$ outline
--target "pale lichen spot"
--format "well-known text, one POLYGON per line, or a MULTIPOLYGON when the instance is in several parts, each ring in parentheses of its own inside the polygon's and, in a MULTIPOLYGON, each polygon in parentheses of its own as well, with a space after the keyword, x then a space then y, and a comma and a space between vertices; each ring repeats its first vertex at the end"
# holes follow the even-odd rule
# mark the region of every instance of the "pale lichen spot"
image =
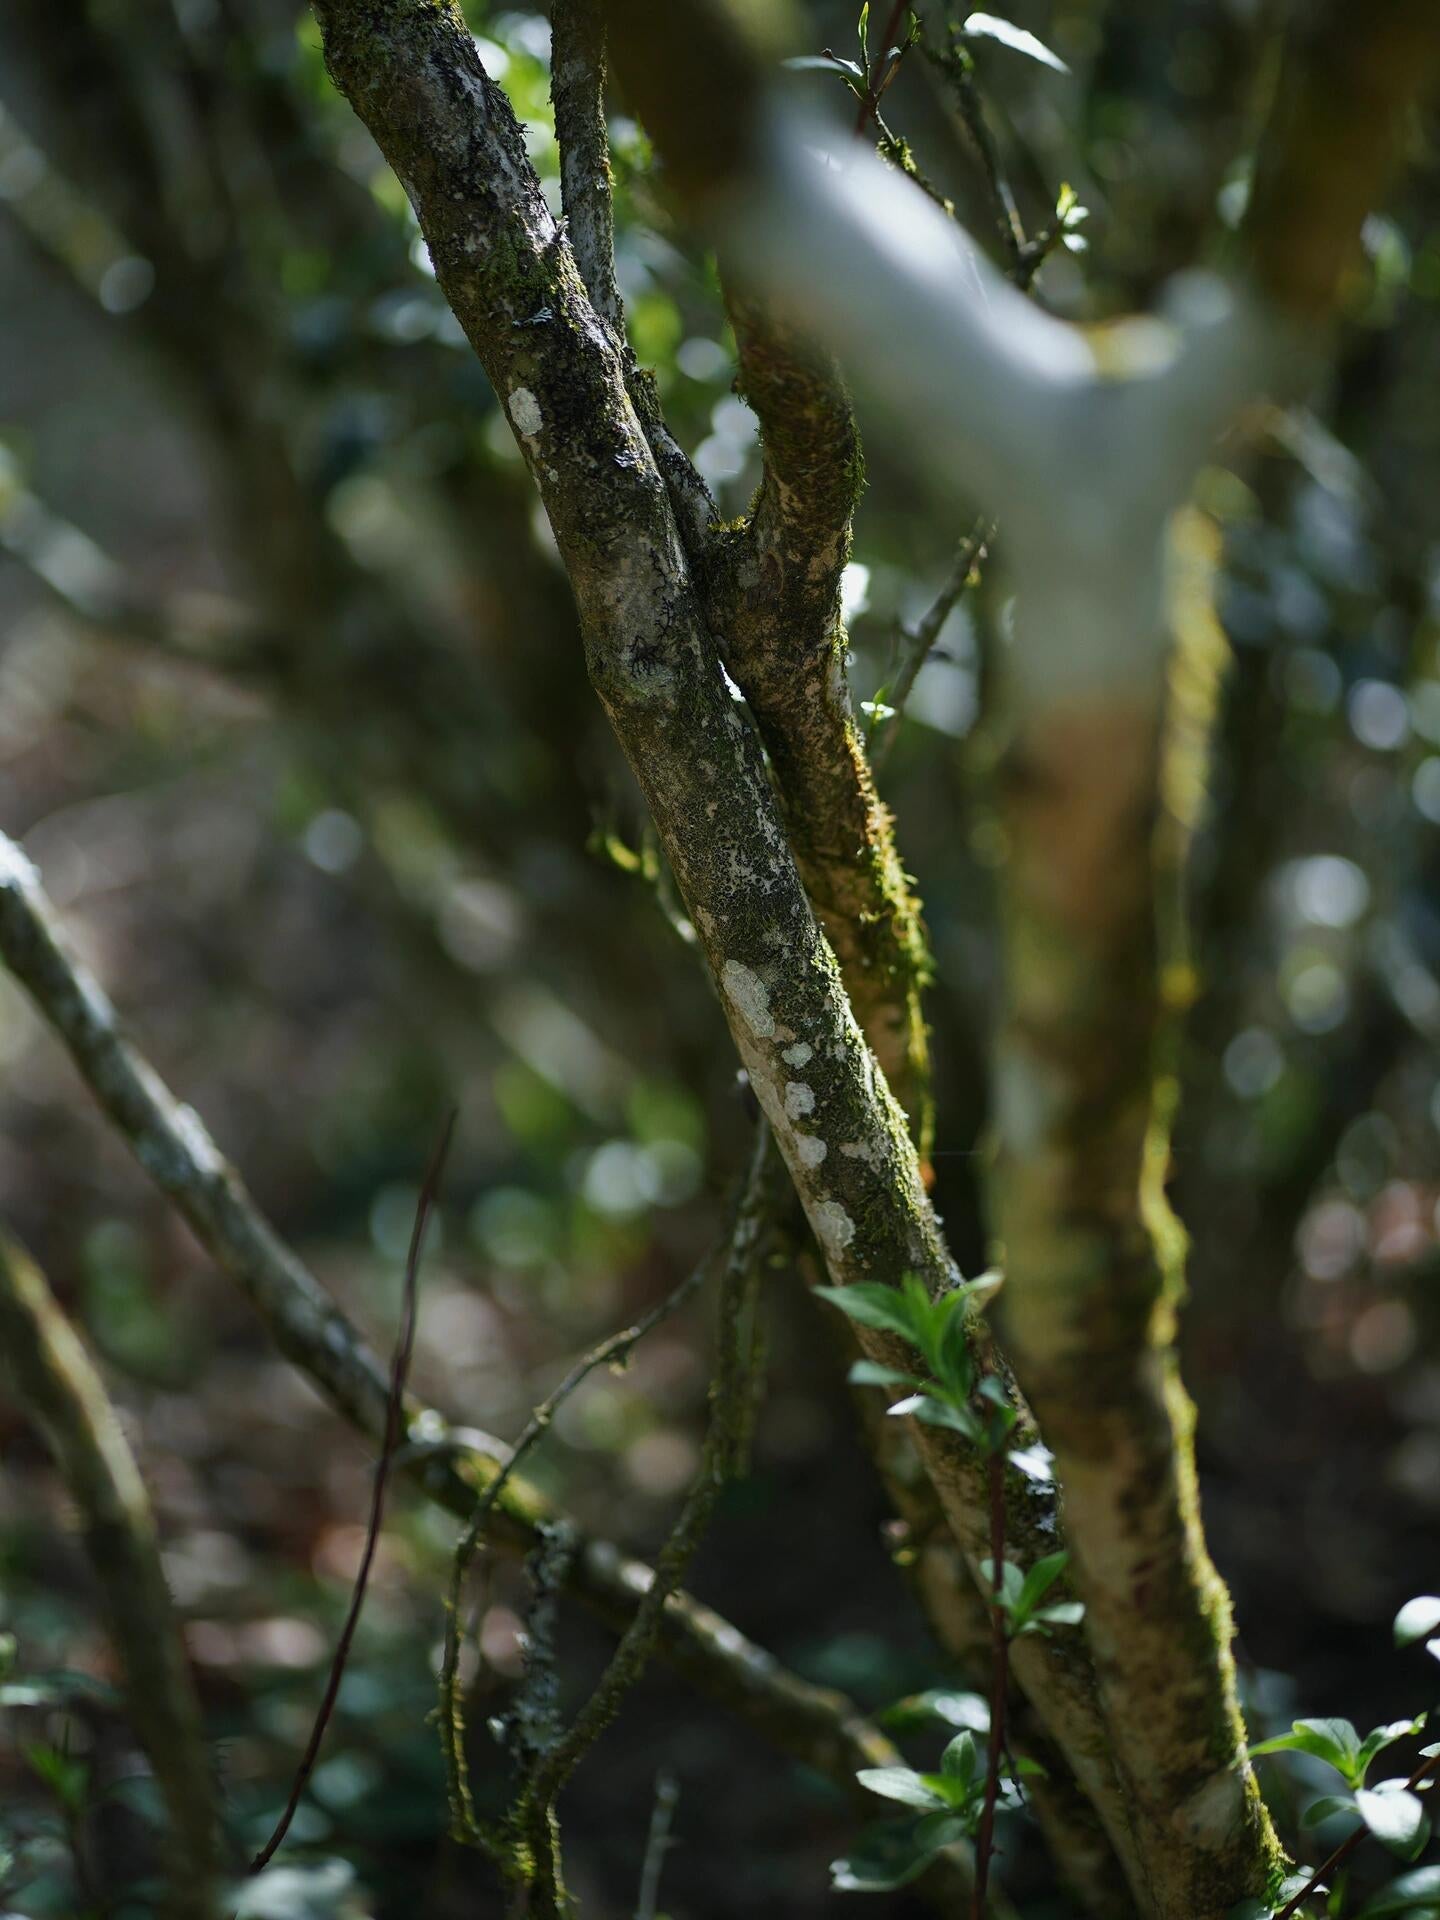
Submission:
POLYGON ((812 1218, 812 1225, 827 1254, 833 1257, 838 1256, 854 1240, 855 1224, 840 1203, 832 1199, 825 1199, 815 1207, 812 1218))
POLYGON ((801 1041, 786 1048, 782 1056, 786 1064, 796 1068, 803 1068, 813 1056, 813 1050, 808 1043, 801 1041))
POLYGON ((826 1143, 817 1137, 798 1133, 794 1136, 797 1156, 802 1166, 808 1169, 818 1167, 826 1158, 828 1150, 826 1143))
POLYGON ((787 1081, 785 1091, 785 1106, 788 1117, 793 1121, 812 1113, 815 1106, 815 1097, 813 1089, 807 1084, 799 1081, 787 1081))
POLYGON ((873 1143, 857 1141, 841 1142, 840 1151, 844 1157, 859 1160, 874 1168, 877 1162, 877 1152, 873 1143))
POLYGON ((510 393, 508 407, 511 419, 517 431, 523 436, 528 438, 538 433, 543 423, 540 407, 533 393, 525 387, 517 387, 510 393))
POLYGON ((754 1033, 761 1038, 771 1038, 775 1030, 775 1021, 770 1011, 768 991, 759 976, 750 968, 735 960, 727 960, 722 968, 721 983, 728 997, 754 1033))

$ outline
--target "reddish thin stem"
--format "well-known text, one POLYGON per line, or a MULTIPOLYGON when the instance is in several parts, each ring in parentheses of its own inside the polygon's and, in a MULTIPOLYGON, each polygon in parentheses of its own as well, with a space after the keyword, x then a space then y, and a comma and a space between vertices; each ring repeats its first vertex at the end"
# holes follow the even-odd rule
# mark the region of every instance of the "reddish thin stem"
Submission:
MULTIPOLYGON (((1276 1916, 1274 1920, 1290 1920, 1299 1908, 1333 1872, 1347 1860, 1367 1834, 1368 1828, 1362 1824, 1341 1843, 1313 1874, 1310 1879, 1276 1916)), ((1416 1767, 1406 1782, 1406 1790, 1413 1790, 1440 1770, 1440 1754, 1435 1754, 1416 1767)))
POLYGON ((971 1910, 972 1920, 981 1920, 985 1909, 1004 1746, 1005 1718, 1008 1684, 1008 1644, 1004 1609, 1002 1604, 1005 1542, 1004 1453, 998 1450, 991 1455, 988 1468, 990 1537, 993 1590, 990 1603, 992 1646, 992 1690, 985 1795, 976 1843, 974 1884, 971 1910))
POLYGON ((877 111, 885 60, 909 0, 896 0, 882 37, 880 50, 866 75, 866 92, 861 101, 856 127, 856 137, 863 136, 873 114, 877 111))
POLYGON ((380 1533, 390 1465, 402 1431, 405 1388, 413 1347, 417 1315, 417 1286, 420 1255, 458 1113, 450 1110, 422 1183, 406 1264, 401 1316, 393 1355, 384 1439, 376 1466, 367 1532, 347 1614, 333 1657, 327 1684, 307 1745, 296 1772, 288 1801, 268 1841, 251 1863, 250 1874, 262 1872, 284 1840, 302 1798, 332 1716, 361 1612, 380 1533))

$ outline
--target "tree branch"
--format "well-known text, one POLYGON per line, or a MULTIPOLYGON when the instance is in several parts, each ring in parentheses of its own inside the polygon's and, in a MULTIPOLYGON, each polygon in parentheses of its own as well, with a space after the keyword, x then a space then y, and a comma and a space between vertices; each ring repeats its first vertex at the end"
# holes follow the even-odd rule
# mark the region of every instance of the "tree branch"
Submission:
POLYGON ((166 1842, 170 1884, 166 1909, 177 1920, 213 1920, 218 1831, 209 1760, 193 1683, 166 1584, 150 1504, 137 1466, 97 1371, 40 1273, 19 1245, 0 1229, 0 1350, 26 1407, 44 1430, 67 1488, 79 1507, 104 1609, 124 1668, 128 1709, 155 1776, 170 1819, 166 1842))
POLYGON ((617 340, 624 339, 624 320, 615 274, 613 212, 606 117, 604 108, 605 32, 603 11, 598 0, 556 0, 551 13, 552 54, 551 89, 557 142, 560 152, 562 203, 570 242, 592 306, 617 340))
MULTIPOLYGON (((316 0, 328 64, 405 185, 425 234, 439 282, 507 406, 575 588, 590 675, 639 783, 716 981, 731 1031, 836 1284, 919 1275, 938 1293, 955 1279, 905 1123, 857 1026, 832 955, 815 923, 778 816, 758 742, 728 693, 659 473, 626 393, 621 361, 585 298, 570 251, 545 205, 507 101, 482 70, 473 41, 454 5, 395 0, 378 9, 359 0, 316 0)), ((1063 1651, 1017 1651, 1017 1670, 1120 1847, 1127 1832, 1082 1641, 1072 1632, 1063 1651)), ((921 1425, 915 1438, 972 1567, 986 1552, 985 1472, 959 1435, 921 1425)), ((1006 1534, 1023 1564, 1055 1549, 1054 1495, 1011 1475, 1006 1534)), ((896 1358, 887 1336, 866 1332, 876 1358, 896 1358)), ((726 102, 732 128, 746 117, 743 101, 726 102)), ((670 20, 664 9, 645 18, 650 27, 670 20)))
POLYGON ((928 1154, 932 1121, 928 1043, 920 999, 931 969, 918 903, 897 852, 892 818, 876 791, 851 703, 839 590, 850 551, 852 517, 863 485, 863 460, 850 403, 833 360, 731 280, 725 292, 739 352, 742 391, 760 420, 764 463, 761 487, 750 520, 730 541, 710 592, 710 615, 726 665, 754 714, 778 783, 787 832, 805 888, 838 960, 855 1016, 908 1118, 922 1155, 928 1154))
MULTIPOLYGON (((390 1378, 362 1337, 265 1219, 193 1110, 181 1106, 123 1033, 113 1007, 96 979, 68 952, 32 865, 13 843, 0 835, 0 955, 68 1051, 105 1115, 148 1175, 185 1218, 203 1247, 249 1299, 279 1348, 360 1433, 378 1445, 386 1432, 390 1378)), ((891 1763, 893 1747, 843 1695, 802 1681, 710 1609, 681 1593, 666 1604, 660 1650, 681 1675, 781 1748, 851 1790, 858 1769, 891 1763)), ((503 1443, 406 1399, 407 1444, 397 1458, 427 1496, 465 1521, 480 1494, 504 1472, 510 1453, 503 1443)), ((652 1570, 611 1543, 578 1530, 571 1584, 578 1597, 619 1631, 632 1619, 653 1578, 652 1570)), ((536 1488, 510 1476, 491 1513, 490 1541, 513 1556, 528 1553, 538 1545, 538 1528, 557 1516, 536 1488)))

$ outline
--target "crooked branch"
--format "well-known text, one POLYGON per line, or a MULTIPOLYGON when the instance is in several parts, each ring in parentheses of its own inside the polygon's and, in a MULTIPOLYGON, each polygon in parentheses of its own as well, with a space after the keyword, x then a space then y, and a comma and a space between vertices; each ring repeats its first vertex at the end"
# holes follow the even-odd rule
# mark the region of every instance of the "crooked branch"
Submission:
MULTIPOLYGON (((12 841, 0 834, 0 956, 68 1052, 99 1107, 149 1177, 190 1225, 201 1245, 252 1304, 279 1348, 361 1435, 378 1444, 386 1433, 390 1384, 386 1373, 359 1333, 265 1219, 193 1110, 180 1105, 123 1031, 113 1006, 97 980, 68 949, 31 862, 12 841)), ((855 1772, 894 1760, 892 1745, 843 1694, 804 1682, 720 1616, 688 1595, 675 1594, 661 1617, 661 1653, 688 1682, 736 1714, 767 1740, 853 1792, 855 1772)), ((396 1458, 427 1497, 465 1521, 471 1517, 477 1496, 505 1470, 509 1453, 502 1443, 406 1399, 406 1445, 396 1458)), ((569 1580, 576 1596, 619 1632, 629 1625, 654 1577, 653 1570, 606 1540, 574 1530, 578 1545, 569 1580)), ((556 1515, 533 1487, 509 1475, 491 1510, 491 1540, 512 1556, 534 1550, 542 1523, 556 1515)))

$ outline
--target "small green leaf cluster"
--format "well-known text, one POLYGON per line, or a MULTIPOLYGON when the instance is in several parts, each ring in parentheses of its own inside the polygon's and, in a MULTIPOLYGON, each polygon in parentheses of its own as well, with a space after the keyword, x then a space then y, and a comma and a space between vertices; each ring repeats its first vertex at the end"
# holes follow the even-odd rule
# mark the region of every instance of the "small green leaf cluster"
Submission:
MULTIPOLYGON (((971 1729, 958 1733, 945 1748, 938 1773, 896 1766, 861 1771, 856 1778, 870 1791, 914 1810, 908 1819, 878 1823, 863 1832, 848 1855, 832 1863, 832 1885, 836 1891, 890 1891, 916 1878, 943 1847, 976 1836, 985 1799, 986 1775, 983 1755, 971 1729)), ((1018 1780, 1004 1779, 997 1804, 1010 1808, 1021 1802, 1018 1780)), ((1043 1771, 1034 1763, 1022 1759, 1016 1764, 1021 1777, 1043 1771)), ((935 1702, 977 1697, 935 1694, 935 1702)), ((946 1718, 937 1705, 930 1713, 931 1718, 946 1718)), ((898 1703, 914 1712, 916 1701, 898 1703)))
MULTIPOLYGON (((1371 1730, 1363 1739, 1349 1720, 1336 1718, 1295 1720, 1290 1731, 1251 1747, 1253 1757, 1291 1750, 1307 1754, 1335 1770, 1347 1791, 1317 1796, 1301 1817, 1302 1828, 1313 1828, 1338 1815, 1358 1816, 1362 1828, 1402 1858, 1414 1860, 1430 1839, 1431 1825, 1420 1796, 1429 1790, 1440 1767, 1440 1742, 1420 1748, 1420 1761, 1407 1778, 1397 1777, 1369 1784, 1369 1771, 1376 1757, 1393 1744, 1421 1732, 1428 1716, 1423 1712, 1412 1719, 1395 1721, 1371 1730)), ((1380 1920, 1380 1916, 1407 1913, 1429 1920, 1440 1920, 1440 1868, 1425 1867, 1401 1876, 1366 1903, 1358 1920, 1380 1920)), ((1423 1642, 1428 1653, 1440 1659, 1440 1596, 1420 1595, 1404 1604, 1394 1620, 1395 1644, 1403 1649, 1423 1642)), ((1235 1910, 1230 1920, 1267 1920, 1302 1893, 1322 1890, 1303 1872, 1288 1892, 1283 1888, 1271 1903, 1247 1903, 1255 1912, 1235 1910)))
POLYGON ((1322 1761, 1340 1775, 1349 1792, 1319 1796, 1306 1810, 1300 1823, 1309 1829, 1340 1813, 1356 1814, 1375 1837, 1404 1858, 1411 1858, 1426 1844, 1430 1826, 1419 1798, 1401 1778, 1384 1781, 1371 1788, 1366 1785, 1369 1768, 1378 1754, 1395 1742, 1418 1732, 1426 1721, 1424 1713, 1413 1720, 1397 1721, 1374 1729, 1362 1739, 1351 1722, 1342 1718, 1295 1720, 1291 1731, 1251 1747, 1252 1757, 1289 1750, 1303 1752, 1322 1761))
MULTIPOLYGON (((1062 1550, 1036 1560, 1027 1571, 1009 1559, 1003 1563, 996 1603, 1005 1615, 1008 1636, 1012 1639, 1028 1633, 1048 1634, 1054 1626, 1076 1626, 1083 1617, 1084 1605, 1077 1601, 1061 1601, 1042 1604, 1045 1595, 1064 1572, 1069 1560, 1068 1552, 1062 1550)), ((993 1561, 987 1558, 980 1562, 980 1572, 988 1588, 996 1586, 993 1561)))
POLYGON ((858 1324, 894 1334, 918 1350, 931 1377, 866 1360, 857 1361, 848 1375, 852 1384, 911 1390, 889 1407, 888 1413, 956 1431, 987 1454, 1002 1450, 1018 1418, 999 1380, 990 1375, 976 1380, 967 1310, 997 1289, 999 1278, 991 1273, 958 1285, 932 1300, 920 1276, 908 1273, 899 1287, 864 1282, 844 1288, 822 1287, 815 1290, 858 1324))

